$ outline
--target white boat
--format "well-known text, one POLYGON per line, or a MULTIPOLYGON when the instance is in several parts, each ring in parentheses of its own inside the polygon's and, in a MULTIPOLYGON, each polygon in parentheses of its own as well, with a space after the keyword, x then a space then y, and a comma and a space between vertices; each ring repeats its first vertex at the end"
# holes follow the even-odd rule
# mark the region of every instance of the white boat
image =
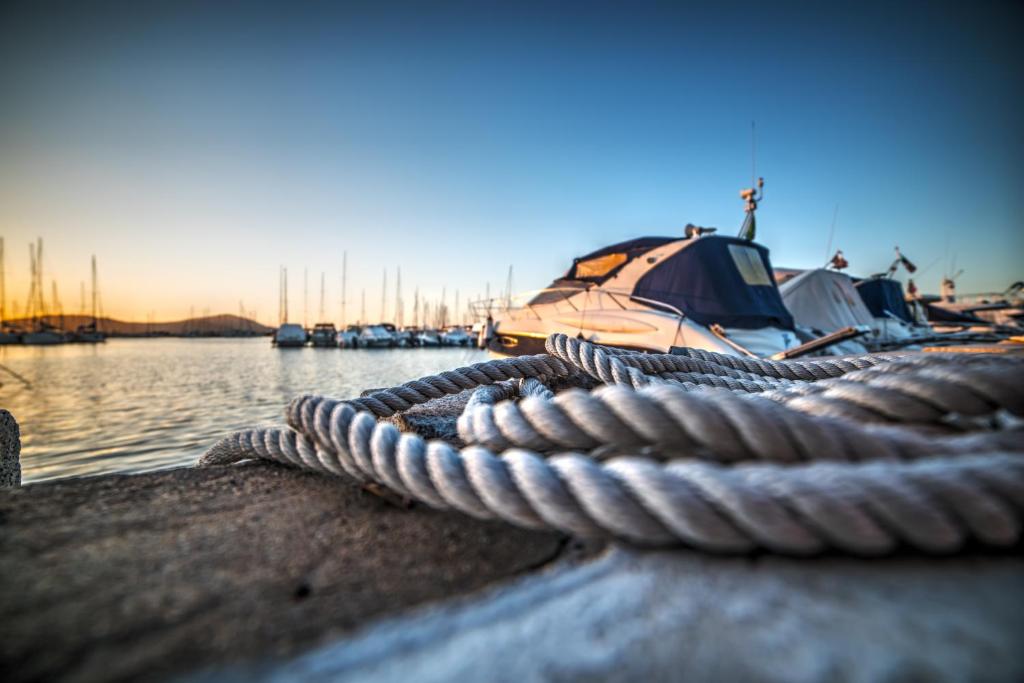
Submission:
MULTIPOLYGON (((786 307, 792 314, 796 325, 814 335, 820 336, 848 327, 872 327, 874 322, 873 316, 856 290, 850 277, 838 271, 823 269, 811 269, 801 273, 783 283, 779 288, 786 307)), ((836 354, 863 354, 868 351, 864 338, 843 341, 832 346, 830 352, 836 354)))
POLYGON ((336 336, 336 342, 338 347, 343 348, 358 348, 358 339, 360 331, 359 327, 355 325, 349 325, 346 329, 338 332, 336 336))
POLYGON ((273 338, 273 344, 280 348, 289 348, 304 347, 308 339, 306 330, 301 325, 289 323, 284 323, 276 331, 273 338))
POLYGON ((57 331, 49 330, 40 330, 38 331, 26 333, 21 336, 21 343, 25 345, 52 345, 64 343, 68 341, 67 336, 57 331))
POLYGON ((575 259, 567 273, 543 290, 505 299, 473 303, 473 313, 479 318, 494 317, 494 333, 487 347, 497 354, 514 355, 542 353, 547 336, 557 332, 608 346, 667 353, 673 346, 694 347, 732 355, 769 356, 800 345, 790 313, 786 310, 774 281, 767 248, 746 239, 701 235, 706 230, 692 227, 684 238, 644 237, 612 245, 575 259))
POLYGON ((420 329, 415 332, 413 336, 414 345, 421 347, 437 347, 441 345, 440 337, 436 331, 431 329, 420 329))
POLYGON ((414 346, 413 333, 409 328, 402 328, 404 329, 392 331, 395 341, 395 346, 399 348, 408 348, 414 346))
POLYGON ((454 326, 449 328, 441 334, 440 341, 442 345, 447 346, 465 347, 470 345, 471 339, 463 327, 454 326))
POLYGON ((884 276, 877 276, 855 281, 854 286, 865 305, 873 317, 872 328, 876 338, 880 344, 898 344, 904 346, 912 344, 915 338, 930 336, 934 334, 930 326, 920 321, 908 304, 906 295, 900 281, 884 276))
POLYGON ((395 344, 394 336, 381 324, 364 326, 361 330, 358 339, 358 346, 365 348, 392 348, 395 344))

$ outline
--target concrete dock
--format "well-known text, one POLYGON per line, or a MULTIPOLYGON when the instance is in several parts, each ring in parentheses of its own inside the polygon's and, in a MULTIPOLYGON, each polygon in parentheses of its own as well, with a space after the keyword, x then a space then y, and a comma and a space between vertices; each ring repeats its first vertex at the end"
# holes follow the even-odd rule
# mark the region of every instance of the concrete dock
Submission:
POLYGON ((0 670, 5 681, 258 680, 444 681, 449 680, 777 680, 781 681, 1024 680, 1024 559, 1018 547, 1002 554, 972 549, 945 559, 912 552, 868 560, 836 556, 796 559, 760 554, 729 558, 679 550, 650 551, 575 541, 417 506, 405 507, 342 480, 267 464, 240 465, 65 480, 0 490, 0 670))

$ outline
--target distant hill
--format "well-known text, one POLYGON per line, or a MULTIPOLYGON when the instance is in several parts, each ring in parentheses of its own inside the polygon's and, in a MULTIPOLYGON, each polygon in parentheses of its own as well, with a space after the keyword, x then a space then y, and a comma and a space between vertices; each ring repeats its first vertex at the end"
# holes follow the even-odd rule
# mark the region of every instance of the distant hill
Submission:
MULTIPOLYGON (((106 318, 98 318, 98 328, 112 336, 143 336, 156 335, 179 336, 255 336, 271 334, 274 329, 252 320, 235 315, 225 314, 168 322, 129 322, 106 318)), ((91 323, 91 317, 78 315, 46 316, 42 319, 55 327, 69 331, 91 323)), ((6 326, 23 329, 30 329, 33 323, 30 319, 5 320, 6 326)))

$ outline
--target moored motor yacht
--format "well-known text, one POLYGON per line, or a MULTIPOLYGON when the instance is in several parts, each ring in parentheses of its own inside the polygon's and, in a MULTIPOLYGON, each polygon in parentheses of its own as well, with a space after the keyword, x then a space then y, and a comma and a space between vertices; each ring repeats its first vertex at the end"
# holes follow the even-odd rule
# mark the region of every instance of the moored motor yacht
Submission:
POLYGON ((437 347, 441 345, 440 337, 436 330, 425 328, 417 331, 413 336, 414 344, 420 347, 437 347))
POLYGON ((674 346, 694 347, 732 355, 768 356, 800 345, 790 313, 785 308, 773 278, 768 249, 746 239, 701 234, 708 231, 688 225, 687 237, 643 237, 612 245, 575 259, 567 273, 543 290, 507 299, 474 303, 474 312, 478 317, 493 316, 494 331, 487 348, 499 354, 518 355, 543 352, 545 338, 556 332, 611 346, 664 353, 674 346))
POLYGON ((465 329, 459 326, 452 326, 443 332, 440 337, 441 344, 445 346, 452 346, 465 347, 470 345, 471 340, 465 329))
MULTIPOLYGON (((836 270, 820 268, 803 271, 787 280, 779 287, 784 305, 792 314, 796 327, 812 335, 823 335, 845 328, 856 327, 866 331, 873 329, 874 317, 855 288, 851 277, 836 270)), ((837 354, 865 354, 868 350, 868 340, 863 337, 846 340, 832 346, 831 352, 837 354)))
POLYGON ((280 348, 293 348, 302 347, 306 345, 308 339, 306 330, 300 324, 287 323, 283 323, 276 331, 273 337, 273 344, 280 348))
POLYGON ((310 335, 310 342, 312 346, 317 347, 325 348, 329 347, 333 348, 336 344, 336 339, 337 331, 333 323, 316 323, 310 335))
POLYGON ((366 325, 361 330, 358 339, 358 346, 365 348, 389 348, 395 346, 395 340, 393 335, 380 323, 375 325, 366 325))
POLYGON ((339 348, 358 348, 358 339, 360 332, 360 328, 356 325, 348 325, 345 329, 338 332, 336 336, 336 342, 339 348))

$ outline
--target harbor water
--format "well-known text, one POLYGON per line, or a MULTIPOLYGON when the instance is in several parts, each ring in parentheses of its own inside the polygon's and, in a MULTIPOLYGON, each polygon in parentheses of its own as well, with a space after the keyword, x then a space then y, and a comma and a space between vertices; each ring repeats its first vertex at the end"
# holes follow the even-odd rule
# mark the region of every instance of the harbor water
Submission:
POLYGON ((111 339, 106 344, 41 347, 0 346, 0 362, 32 384, 27 386, 8 372, 0 371, 0 406, 12 412, 21 426, 23 481, 27 483, 66 477, 140 472, 190 464, 219 438, 233 430, 262 423, 282 424, 287 401, 302 393, 316 393, 348 399, 366 389, 390 386, 430 373, 487 360, 486 352, 463 348, 396 349, 392 350, 275 349, 268 338, 214 339, 151 338, 147 339, 111 339))

